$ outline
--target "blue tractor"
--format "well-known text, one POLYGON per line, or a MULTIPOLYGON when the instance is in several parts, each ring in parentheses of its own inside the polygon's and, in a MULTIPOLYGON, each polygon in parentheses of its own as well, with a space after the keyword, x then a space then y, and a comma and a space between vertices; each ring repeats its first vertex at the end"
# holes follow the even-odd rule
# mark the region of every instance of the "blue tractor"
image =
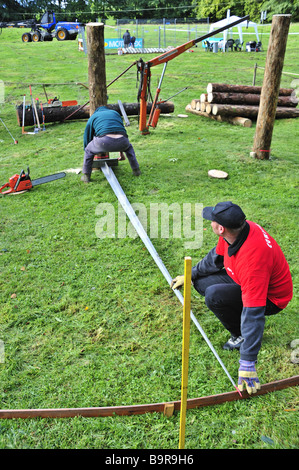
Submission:
POLYGON ((42 17, 40 23, 33 22, 31 25, 31 31, 23 34, 22 39, 23 42, 27 42, 52 41, 54 37, 59 41, 70 40, 75 40, 79 32, 79 27, 84 25, 82 23, 74 22, 56 22, 55 13, 53 12, 46 12, 42 17))

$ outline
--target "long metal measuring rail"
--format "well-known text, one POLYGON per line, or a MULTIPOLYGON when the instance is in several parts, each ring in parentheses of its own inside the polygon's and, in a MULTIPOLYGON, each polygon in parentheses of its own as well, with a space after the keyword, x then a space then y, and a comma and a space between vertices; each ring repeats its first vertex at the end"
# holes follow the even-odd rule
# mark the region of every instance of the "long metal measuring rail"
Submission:
MULTIPOLYGON (((125 194, 112 169, 106 163, 101 168, 101 169, 115 194, 119 202, 125 211, 135 229, 162 273, 169 285, 171 284, 172 278, 169 273, 153 245, 139 219, 125 194)), ((234 387, 241 396, 240 392, 228 371, 199 323, 191 310, 191 318, 197 328, 208 345, 224 371, 234 387)), ((183 306, 184 302, 184 299, 181 293, 177 289, 173 289, 173 291, 183 306)))

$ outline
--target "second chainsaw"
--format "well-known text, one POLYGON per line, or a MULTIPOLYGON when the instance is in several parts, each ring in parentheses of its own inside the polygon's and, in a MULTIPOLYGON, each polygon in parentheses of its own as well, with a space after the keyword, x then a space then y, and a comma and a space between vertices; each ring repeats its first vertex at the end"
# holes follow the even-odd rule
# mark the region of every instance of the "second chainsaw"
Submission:
POLYGON ((23 169, 20 174, 16 174, 12 176, 9 180, 9 182, 0 187, 0 194, 4 194, 15 193, 28 190, 38 185, 56 180, 62 178, 66 176, 65 172, 56 173, 48 176, 42 177, 31 181, 29 168, 28 166, 27 170, 27 174, 23 169), (3 189, 7 187, 10 189, 3 192, 3 189))

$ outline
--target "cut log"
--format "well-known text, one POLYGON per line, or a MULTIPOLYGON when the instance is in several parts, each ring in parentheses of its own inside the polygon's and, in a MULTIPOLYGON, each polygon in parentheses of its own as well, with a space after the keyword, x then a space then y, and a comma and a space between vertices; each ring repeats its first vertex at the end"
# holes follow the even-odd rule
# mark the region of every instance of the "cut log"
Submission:
POLYGON ((209 114, 205 112, 200 110, 196 110, 192 109, 191 105, 189 103, 185 108, 186 111, 192 113, 192 114, 200 116, 209 118, 213 120, 220 120, 221 117, 219 116, 215 116, 211 114, 209 114))
MULTIPOLYGON (((241 105, 217 104, 212 105, 212 115, 231 116, 240 116, 247 117, 251 119, 253 118, 257 118, 259 109, 259 106, 241 105)), ((277 107, 276 112, 275 119, 287 118, 295 118, 299 117, 299 109, 283 107, 277 107)))
POLYGON ((299 101, 299 100, 294 92, 292 95, 288 96, 279 95, 278 97, 277 106, 288 107, 296 107, 299 101))
POLYGON ((200 102, 200 99, 192 99, 191 102, 191 107, 194 109, 196 109, 196 106, 197 102, 200 102))
POLYGON ((201 102, 205 102, 209 100, 207 99, 208 95, 207 93, 203 93, 202 95, 201 93, 200 100, 201 102))
POLYGON ((252 121, 248 118, 237 116, 236 117, 224 116, 209 114, 201 111, 193 110, 189 104, 185 107, 186 111, 196 115, 209 118, 216 121, 222 122, 226 122, 230 123, 234 125, 238 125, 244 127, 251 127, 252 125, 252 121))
MULTIPOLYGON (((207 93, 207 100, 209 103, 230 104, 237 104, 241 105, 244 104, 255 105, 259 105, 260 101, 260 94, 246 93, 221 92, 220 92, 207 93)), ((277 106, 288 107, 296 107, 299 101, 296 96, 291 95, 289 96, 279 96, 278 99, 277 106)))
MULTIPOLYGON (((66 118, 67 121, 84 119, 85 120, 90 117, 90 110, 88 105, 84 107, 80 106, 56 107, 45 107, 43 108, 46 124, 52 122, 63 122, 66 118)), ((139 116, 139 103, 123 103, 124 108, 128 116, 139 116)), ((25 115, 24 126, 34 126, 33 115, 31 107, 25 107, 25 115)), ((162 114, 166 114, 174 112, 174 102, 158 103, 162 114)), ((16 109, 18 124, 21 128, 22 124, 23 105, 21 105, 16 107, 16 109)), ((121 112, 118 104, 109 104, 107 107, 115 110, 121 114, 121 112)), ((40 121, 43 122, 42 117, 41 109, 37 109, 40 121)), ((152 105, 152 104, 148 102, 147 108, 147 112, 149 115, 152 105)))
POLYGON ((217 116, 221 118, 220 120, 226 122, 224 121, 229 122, 235 125, 239 125, 243 127, 252 127, 252 121, 248 118, 238 116, 234 117, 226 116, 217 116))
POLYGON ((213 169, 212 169, 208 171, 208 176, 212 177, 210 178, 223 179, 227 179, 228 177, 228 173, 221 170, 213 169))
POLYGON ((209 114, 213 113, 212 112, 212 108, 211 104, 207 103, 205 103, 205 112, 209 114))
MULTIPOLYGON (((207 86, 207 93, 218 92, 226 92, 243 93, 247 93, 260 94, 261 92, 262 87, 257 86, 235 85, 227 84, 213 83, 209 83, 207 86)), ((292 95, 294 93, 294 89, 290 89, 280 88, 279 93, 279 95, 286 96, 292 95)))

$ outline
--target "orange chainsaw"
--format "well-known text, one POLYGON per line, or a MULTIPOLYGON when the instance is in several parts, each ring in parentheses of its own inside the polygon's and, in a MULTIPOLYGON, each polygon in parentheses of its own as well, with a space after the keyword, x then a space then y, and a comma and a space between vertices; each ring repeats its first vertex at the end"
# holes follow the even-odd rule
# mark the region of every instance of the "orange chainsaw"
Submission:
POLYGON ((23 169, 20 174, 16 174, 12 176, 9 180, 9 182, 4 184, 0 189, 0 194, 4 194, 15 193, 31 189, 36 186, 45 183, 49 182, 65 177, 67 173, 62 172, 43 177, 39 178, 35 180, 31 180, 29 172, 29 166, 27 169, 27 174, 23 169), (2 192, 2 190, 7 187, 10 188, 6 191, 2 192))

